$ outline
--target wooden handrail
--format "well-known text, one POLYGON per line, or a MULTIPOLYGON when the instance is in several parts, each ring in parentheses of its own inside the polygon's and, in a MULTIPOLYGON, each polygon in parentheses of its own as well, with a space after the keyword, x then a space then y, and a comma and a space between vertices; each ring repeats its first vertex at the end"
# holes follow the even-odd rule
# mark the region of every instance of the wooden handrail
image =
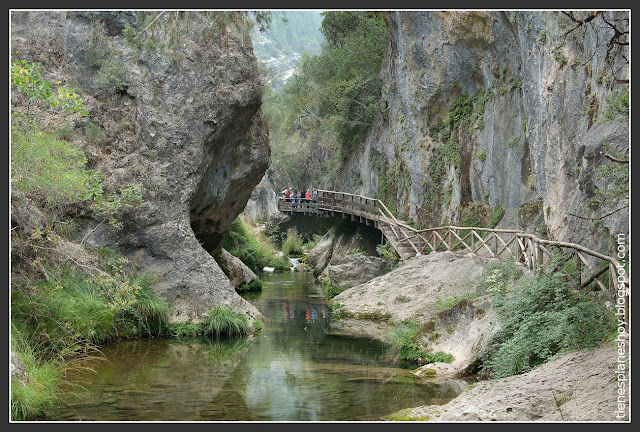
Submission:
MULTIPOLYGON (((518 245, 521 251, 525 255, 526 261, 535 266, 536 260, 540 261, 540 257, 534 257, 532 252, 526 252, 530 248, 537 248, 541 245, 553 246, 572 249, 602 260, 607 261, 617 268, 621 265, 617 259, 589 249, 578 244, 565 242, 542 239, 532 234, 526 233, 520 230, 510 229, 500 229, 477 227, 442 226, 423 229, 417 229, 399 221, 380 199, 342 192, 318 189, 318 196, 313 198, 317 201, 316 208, 321 208, 319 201, 323 199, 331 202, 332 207, 326 211, 331 211, 354 214, 355 209, 353 203, 357 200, 361 210, 363 200, 372 202, 374 208, 378 209, 379 213, 390 227, 398 241, 407 241, 417 253, 421 252, 411 240, 417 236, 434 250, 436 244, 430 245, 427 239, 420 235, 424 233, 433 232, 444 241, 436 231, 447 230, 457 237, 456 247, 460 246, 463 241, 459 236, 459 231, 471 231, 481 243, 476 252, 484 246, 493 255, 501 255, 515 239, 513 238, 507 242, 495 234, 511 234, 520 239, 527 239, 528 243, 518 240, 518 245), (476 232, 483 232, 494 233, 496 245, 496 254, 476 232), (402 232, 403 237, 396 231, 393 225, 412 231, 412 236, 402 232), (497 248, 497 238, 505 245, 498 253, 497 248), (341 201, 341 206, 334 206, 335 200, 341 201), (344 205, 346 201, 351 202, 350 206, 344 205), (341 196, 336 199, 336 194, 341 196)), ((376 219, 377 215, 359 210, 358 215, 367 217, 371 219, 376 219)), ((628 276, 622 275, 625 285, 629 285, 628 276)), ((307 203, 305 198, 298 199, 305 202, 289 204, 314 204, 307 203)), ((367 210, 369 205, 364 205, 367 210)), ((467 244, 465 249, 470 249, 467 244)), ((452 246, 448 244, 447 249, 452 246)))
MULTIPOLYGON (((278 207, 283 211, 300 212, 317 215, 337 212, 371 220, 378 225, 382 220, 388 225, 390 232, 383 231, 384 235, 395 237, 391 243, 397 249, 408 244, 418 255, 430 248, 430 252, 436 252, 443 246, 448 250, 466 250, 477 254, 483 247, 491 257, 500 257, 505 251, 518 261, 524 262, 529 269, 537 272, 545 266, 545 253, 554 266, 553 272, 559 270, 573 255, 576 261, 577 276, 577 286, 581 289, 595 281, 601 289, 606 290, 605 286, 598 278, 609 269, 609 291, 614 286, 619 287, 621 281, 625 288, 624 305, 625 326, 628 332, 628 311, 630 288, 627 273, 618 274, 617 270, 621 265, 617 259, 589 249, 579 244, 542 239, 534 235, 519 230, 476 227, 445 226, 422 229, 417 229, 399 221, 381 200, 348 193, 324 190, 318 190, 318 195, 309 202, 304 198, 298 198, 301 202, 284 202, 284 198, 280 198, 278 207), (544 245, 572 249, 573 253, 563 259, 561 264, 544 245), (582 255, 582 253, 607 262, 608 266, 596 271, 582 255), (583 282, 582 275, 582 263, 591 274, 583 282), (419 247, 411 240, 417 238, 425 244, 419 247), (430 233, 431 243, 421 234, 430 233), (499 234, 511 235, 506 242, 499 234), (478 232, 490 233, 484 239, 478 232), (493 237, 493 250, 487 242, 493 237), (471 240, 471 248, 464 240, 471 240), (463 231, 468 232, 463 237, 459 234, 463 231), (446 230, 445 234, 439 235, 442 230, 446 230), (503 244, 499 250, 498 241, 503 244), (452 241, 452 236, 456 236, 456 241, 452 241), (511 247, 516 239, 515 246, 511 247), (365 203, 363 212, 363 199, 365 203), (357 201, 358 207, 355 211, 357 201)), ((398 250, 402 258, 414 255, 398 250)))

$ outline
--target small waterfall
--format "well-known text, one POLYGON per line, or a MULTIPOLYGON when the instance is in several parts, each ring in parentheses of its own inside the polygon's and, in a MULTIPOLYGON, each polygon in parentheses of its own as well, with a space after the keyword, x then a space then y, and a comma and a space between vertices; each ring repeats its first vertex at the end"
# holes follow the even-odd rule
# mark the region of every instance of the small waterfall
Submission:
POLYGON ((292 265, 291 271, 294 271, 295 269, 300 263, 298 258, 295 258, 289 257, 289 261, 293 264, 292 265))

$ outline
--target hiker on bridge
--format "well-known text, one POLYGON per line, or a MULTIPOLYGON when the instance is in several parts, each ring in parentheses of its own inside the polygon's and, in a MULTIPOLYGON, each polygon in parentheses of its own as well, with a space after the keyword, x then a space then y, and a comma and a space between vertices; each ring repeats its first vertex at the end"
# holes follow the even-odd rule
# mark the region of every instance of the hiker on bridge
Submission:
POLYGON ((307 189, 305 195, 305 202, 310 204, 312 196, 310 189, 307 189))
POLYGON ((282 191, 282 193, 286 202, 290 202, 291 201, 290 196, 291 198, 291 192, 290 188, 286 188, 286 189, 282 191))

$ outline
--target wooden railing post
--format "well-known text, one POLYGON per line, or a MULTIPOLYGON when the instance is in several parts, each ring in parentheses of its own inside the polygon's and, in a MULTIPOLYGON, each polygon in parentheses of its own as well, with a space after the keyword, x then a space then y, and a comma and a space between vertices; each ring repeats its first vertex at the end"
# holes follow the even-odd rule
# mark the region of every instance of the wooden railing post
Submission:
POLYGON ((331 194, 332 204, 332 215, 338 207, 337 197, 338 196, 334 193, 331 194))
POLYGON ((541 273, 542 272, 544 267, 543 264, 544 257, 543 256, 543 252, 541 247, 542 246, 537 243, 536 242, 536 247, 537 259, 536 259, 538 267, 538 271, 541 273))
POLYGON ((576 273, 577 281, 577 286, 580 287, 582 282, 581 279, 581 261, 577 250, 574 250, 574 260, 576 273))
POLYGON ((475 251, 475 230, 470 230, 471 238, 471 250, 472 252, 475 251))
POLYGON ((615 278, 616 270, 614 265, 610 261, 609 266, 609 291, 613 298, 613 302, 615 305, 616 295, 616 282, 615 278))

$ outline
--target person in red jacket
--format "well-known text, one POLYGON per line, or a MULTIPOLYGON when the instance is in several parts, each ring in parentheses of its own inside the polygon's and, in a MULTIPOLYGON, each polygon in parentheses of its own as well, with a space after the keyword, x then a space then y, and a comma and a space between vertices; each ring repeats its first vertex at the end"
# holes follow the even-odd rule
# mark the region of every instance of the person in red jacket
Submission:
POLYGON ((305 195, 306 202, 309 203, 311 202, 311 197, 312 199, 311 193, 309 189, 307 189, 305 195))
POLYGON ((288 188, 283 191, 283 194, 286 202, 290 202, 290 200, 291 192, 289 188, 288 188))

